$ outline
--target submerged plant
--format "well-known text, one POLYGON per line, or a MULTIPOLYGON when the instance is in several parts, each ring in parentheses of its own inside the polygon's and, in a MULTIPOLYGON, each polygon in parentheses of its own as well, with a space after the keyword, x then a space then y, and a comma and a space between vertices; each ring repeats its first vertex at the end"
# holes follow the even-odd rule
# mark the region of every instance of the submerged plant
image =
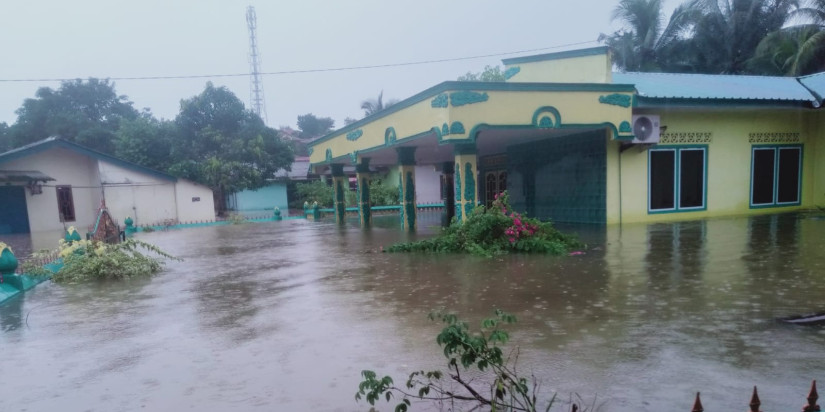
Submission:
POLYGON ((429 252, 452 253, 468 253, 485 256, 490 256, 512 252, 523 253, 563 254, 573 249, 585 246, 573 236, 561 232, 554 228, 551 223, 528 217, 511 210, 508 194, 504 192, 497 196, 491 207, 477 206, 464 222, 454 222, 433 238, 415 242, 394 244, 388 248, 387 252, 429 252))
MULTIPOLYGON (((73 283, 91 280, 120 279, 151 275, 161 270, 163 262, 162 258, 176 260, 180 259, 165 252, 156 246, 149 243, 134 239, 129 239, 117 244, 108 244, 93 240, 84 240, 69 242, 60 240, 59 255, 64 265, 53 275, 52 279, 57 282, 73 283), (144 254, 141 249, 152 254, 144 254)), ((42 267, 34 264, 26 264, 23 268, 24 272, 31 275, 46 275, 51 273, 42 267)))
POLYGON ((390 376, 379 377, 374 371, 362 370, 362 381, 355 396, 356 400, 364 398, 372 405, 383 397, 388 403, 396 394, 402 398, 395 411, 407 411, 412 399, 453 404, 451 410, 473 410, 482 409, 512 411, 537 411, 540 404, 545 404, 548 411, 556 399, 555 394, 547 400, 538 399, 538 384, 533 376, 527 378, 521 375, 517 369, 518 350, 514 351, 513 356, 505 357, 501 346, 508 342, 509 334, 500 326, 516 322, 515 316, 496 309, 495 316, 482 321, 480 331, 472 332, 467 323, 460 320, 455 314, 440 312, 430 313, 430 319, 440 321, 446 325, 436 339, 448 361, 446 374, 440 370, 430 371, 418 371, 411 373, 403 387, 397 387, 390 376))

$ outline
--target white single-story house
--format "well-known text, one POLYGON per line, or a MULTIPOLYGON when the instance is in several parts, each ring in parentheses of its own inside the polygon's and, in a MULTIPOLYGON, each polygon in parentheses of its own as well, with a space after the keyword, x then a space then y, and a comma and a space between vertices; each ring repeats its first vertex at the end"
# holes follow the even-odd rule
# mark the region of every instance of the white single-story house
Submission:
POLYGON ((213 221, 215 216, 212 190, 207 187, 107 155, 56 137, 46 139, 0 154, 0 234, 52 232, 74 225, 82 234, 94 225, 99 209, 104 203, 114 219, 122 223, 129 216, 136 225, 161 224, 170 222, 213 221))

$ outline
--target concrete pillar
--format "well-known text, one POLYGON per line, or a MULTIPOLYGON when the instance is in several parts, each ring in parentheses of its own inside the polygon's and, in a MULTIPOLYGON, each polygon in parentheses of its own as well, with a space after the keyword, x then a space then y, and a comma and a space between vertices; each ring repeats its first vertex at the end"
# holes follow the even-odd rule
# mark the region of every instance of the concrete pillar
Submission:
POLYGON ((369 166, 370 158, 361 158, 359 163, 356 166, 356 175, 358 191, 358 201, 360 222, 362 227, 370 227, 372 222, 371 209, 370 186, 370 175, 369 166))
POLYGON ((415 193, 415 147, 398 147, 397 149, 399 168, 399 196, 401 205, 400 218, 402 228, 406 231, 416 231, 417 211, 415 193))
POLYGON ((444 220, 442 223, 443 226, 449 226, 454 216, 455 218, 455 201, 454 166, 454 162, 450 161, 448 162, 444 162, 442 166, 442 173, 441 177, 442 181, 442 190, 441 197, 445 207, 444 220))
POLYGON ((334 209, 337 223, 343 225, 345 221, 346 198, 345 194, 348 189, 348 183, 343 171, 344 164, 331 164, 334 209))
POLYGON ((455 213, 458 221, 463 222, 473 211, 478 199, 477 176, 477 149, 474 143, 467 144, 457 144, 454 146, 455 170, 454 178, 455 186, 455 213))

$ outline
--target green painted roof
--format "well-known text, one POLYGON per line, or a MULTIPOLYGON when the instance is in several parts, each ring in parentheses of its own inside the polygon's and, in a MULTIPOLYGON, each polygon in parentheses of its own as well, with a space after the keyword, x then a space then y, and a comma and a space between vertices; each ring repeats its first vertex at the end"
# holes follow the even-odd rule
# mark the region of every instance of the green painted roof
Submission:
POLYGON ((519 64, 543 61, 590 56, 596 55, 607 54, 609 49, 607 46, 600 46, 597 47, 573 50, 551 53, 504 59, 501 61, 506 65, 519 64))
POLYGON ((73 151, 84 155, 111 163, 121 167, 163 179, 177 182, 177 178, 171 175, 129 162, 117 158, 91 149, 73 142, 68 141, 55 137, 50 137, 0 154, 0 165, 6 162, 35 154, 47 150, 54 148, 61 148, 73 151))
POLYGON ((755 101, 811 102, 815 107, 819 107, 820 99, 793 77, 729 75, 684 74, 666 73, 634 73, 613 73, 613 82, 619 84, 635 84, 639 97, 658 99, 721 100, 755 101))
POLYGON ((801 83, 811 91, 819 100, 821 105, 825 100, 825 72, 820 73, 802 77, 799 78, 800 83, 801 83))

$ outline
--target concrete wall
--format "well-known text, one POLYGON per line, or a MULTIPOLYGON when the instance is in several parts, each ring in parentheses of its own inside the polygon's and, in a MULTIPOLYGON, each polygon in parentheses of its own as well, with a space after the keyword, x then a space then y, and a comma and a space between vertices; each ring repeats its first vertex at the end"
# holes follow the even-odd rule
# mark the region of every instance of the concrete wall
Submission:
POLYGON ((176 186, 176 200, 178 220, 182 222, 203 221, 211 221, 215 219, 215 213, 213 191, 209 188, 184 179, 178 179, 176 186))
POLYGON ((277 207, 285 211, 288 207, 287 190, 286 183, 280 182, 276 182, 256 190, 246 190, 239 192, 234 195, 236 201, 235 210, 244 211, 268 209, 270 210, 277 207))
POLYGON ((781 110, 733 109, 720 108, 715 110, 672 110, 650 111, 661 116, 661 124, 667 127, 667 134, 699 132, 711 132, 711 142, 660 143, 676 146, 702 144, 707 144, 707 210, 653 214, 648 213, 648 152, 637 147, 632 147, 621 154, 621 167, 619 163, 619 142, 608 141, 608 223, 632 222, 670 221, 721 216, 773 213, 813 207, 819 199, 824 199, 821 181, 823 156, 817 145, 822 145, 823 136, 812 128, 811 117, 814 113, 795 110, 781 110), (753 144, 749 140, 750 133, 799 133, 799 142, 793 143, 803 145, 801 205, 764 208, 750 208, 751 150, 753 144))
POLYGON ((141 173, 100 160, 99 165, 100 180, 103 186, 107 205, 114 219, 121 223, 128 217, 132 218, 136 225, 152 224, 170 220, 178 219, 175 191, 175 182, 170 180, 141 173))
POLYGON ((505 70, 516 66, 521 70, 507 82, 542 82, 565 83, 610 83, 612 79, 612 67, 607 54, 586 56, 506 65, 505 70))
POLYGON ((436 171, 434 167, 430 165, 425 166, 415 166, 416 192, 416 200, 417 204, 428 204, 441 203, 440 182, 440 172, 436 171))
POLYGON ((69 150, 61 149, 53 149, 4 163, 3 170, 35 170, 40 171, 56 179, 43 187, 42 194, 32 195, 26 190, 27 209, 29 217, 31 232, 46 232, 63 231, 64 224, 60 222, 58 210, 55 186, 60 185, 71 185, 76 219, 72 222, 65 222, 66 226, 76 226, 80 232, 85 232, 94 222, 100 198, 100 184, 96 177, 97 161, 88 157, 69 150))

